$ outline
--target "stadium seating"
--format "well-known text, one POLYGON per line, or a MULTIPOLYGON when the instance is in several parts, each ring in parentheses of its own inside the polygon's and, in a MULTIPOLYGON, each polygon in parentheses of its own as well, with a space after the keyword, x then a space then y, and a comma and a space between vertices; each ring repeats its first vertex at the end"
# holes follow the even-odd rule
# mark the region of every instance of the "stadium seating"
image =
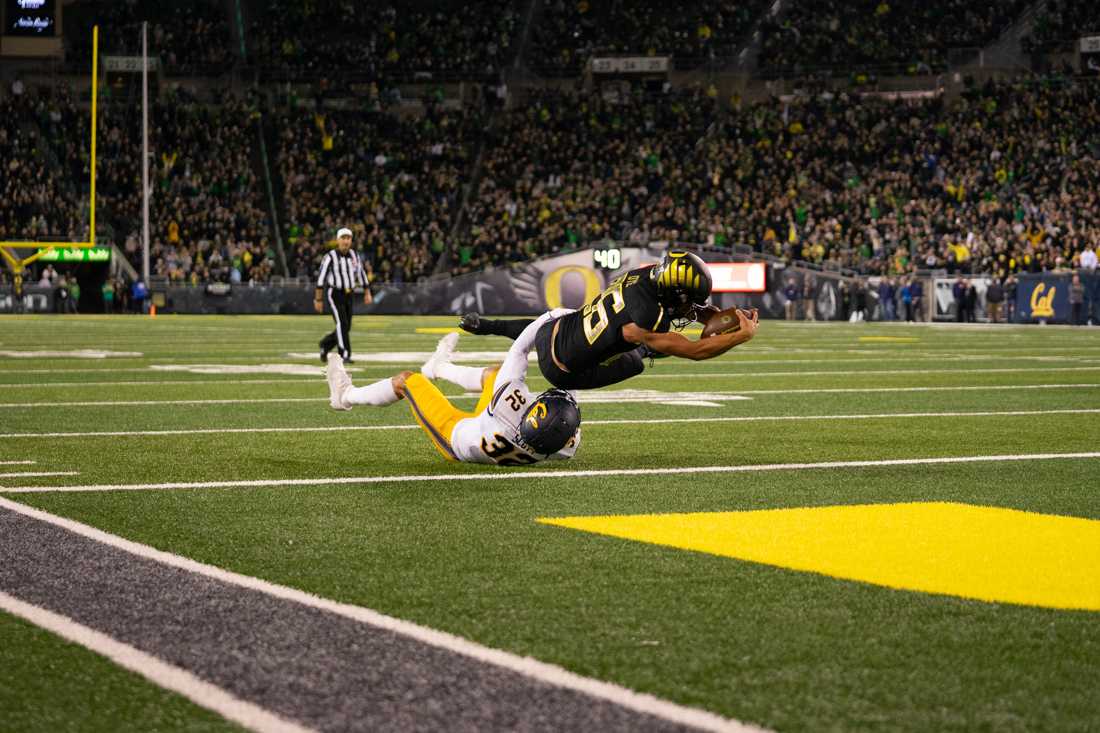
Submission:
POLYGON ((314 75, 376 79, 381 75, 410 74, 438 76, 494 76, 514 58, 514 45, 519 16, 512 4, 479 0, 443 3, 409 2, 397 5, 350 3, 343 0, 319 0, 310 3, 276 0, 255 7, 249 31, 249 62, 262 68, 266 77, 308 78, 314 75))
MULTIPOLYGON (((337 0, 275 4, 246 5, 246 61, 309 83, 316 97, 301 88, 267 86, 247 101, 218 93, 202 101, 164 85, 153 108, 152 242, 154 275, 178 282, 267 281, 274 275, 310 278, 333 230, 349 222, 377 278, 397 283, 509 264, 607 239, 746 245, 765 255, 870 273, 895 273, 919 267, 965 271, 1035 271, 1071 265, 1087 244, 1100 242, 1097 82, 1084 79, 1069 83, 1053 78, 969 86, 962 95, 896 102, 857 94, 744 101, 705 83, 682 88, 584 91, 528 87, 510 109, 492 109, 471 93, 462 102, 426 94, 423 107, 397 105, 385 93, 395 80, 426 72, 479 81, 515 57, 522 22, 515 4, 490 12, 488 2, 362 7, 337 0), (262 108, 275 210, 270 212, 256 127, 262 108), (370 79, 359 98, 327 84, 327 76, 370 79)), ((885 63, 941 68, 948 48, 989 43, 1021 12, 1024 2, 812 3, 794 0, 764 29, 760 63, 764 75, 800 70, 811 62, 848 69, 885 63)), ((50 92, 0 96, 0 147, 5 167, 0 204, 0 236, 79 237, 86 222, 88 128, 85 107, 59 82, 50 92)), ((674 10, 654 2, 591 4, 537 3, 524 63, 571 74, 590 53, 670 53, 681 59, 725 56, 762 20, 763 6, 702 0, 674 10)), ((82 58, 86 26, 93 18, 104 26, 104 52, 132 53, 140 19, 162 25, 155 47, 178 74, 235 58, 227 9, 211 2, 177 8, 146 2, 111 5, 85 1, 66 7, 70 62, 82 58)), ((99 233, 113 238, 136 262, 141 215, 139 117, 132 101, 103 89, 99 131, 99 233)), ((1091 5, 1063 0, 1043 6, 1031 43, 1036 52, 1097 20, 1091 5)))
POLYGON ((1025 50, 1032 53, 1072 49, 1075 41, 1083 36, 1096 35, 1100 34, 1100 5, 1090 0, 1053 0, 1044 5, 1036 17, 1031 34, 1021 41, 1025 50))
MULTIPOLYGON (((255 136, 252 112, 245 103, 229 100, 215 108, 179 94, 165 93, 153 108, 150 124, 152 161, 149 181, 154 190, 150 210, 150 239, 152 275, 179 282, 268 280, 273 273, 278 256, 269 238, 268 212, 259 192, 263 191, 252 164, 255 136)), ((100 106, 98 127, 97 234, 110 234, 138 270, 141 266, 138 242, 141 225, 141 120, 139 108, 124 101, 100 106)), ((68 187, 86 192, 90 143, 86 110, 79 109, 69 97, 55 99, 59 127, 67 134, 50 136, 53 152, 67 176, 68 187)))
POLYGON ((695 213, 706 207, 710 188, 702 158, 693 154, 696 145, 715 116, 717 102, 697 90, 654 97, 644 96, 616 105, 595 94, 578 96, 567 92, 546 92, 504 115, 487 144, 478 194, 471 204, 467 237, 456 244, 452 257, 457 273, 491 264, 512 262, 608 238, 626 238, 634 232, 655 239, 681 239, 693 241, 705 235, 712 223, 722 227, 718 212, 707 209, 701 218, 695 213))
POLYGON ((183 3, 166 3, 153 0, 138 0, 134 2, 109 2, 105 0, 81 0, 65 7, 65 31, 66 63, 69 68, 83 73, 90 68, 92 45, 91 26, 96 23, 101 27, 100 54, 123 55, 140 55, 142 46, 141 30, 142 22, 148 22, 148 42, 150 54, 159 56, 168 74, 218 75, 230 68, 235 58, 230 41, 228 17, 222 3, 212 0, 199 0, 183 3))
POLYGON ((57 138, 63 126, 57 101, 33 89, 26 89, 21 94, 0 97, 0 221, 0 241, 12 239, 31 239, 61 241, 73 241, 86 235, 86 225, 81 229, 78 191, 51 149, 50 141, 57 138))
POLYGON ((449 112, 431 104, 423 117, 405 119, 385 111, 334 111, 290 110, 278 119, 279 141, 277 167, 284 184, 283 215, 291 276, 310 276, 337 228, 351 223, 368 261, 382 278, 397 281, 412 281, 430 274, 456 215, 461 183, 472 164, 471 155, 476 119, 462 112, 449 112))
POLYGON ((607 237, 748 244, 767 254, 875 273, 903 270, 912 266, 967 270, 1037 270, 1069 265, 1088 239, 1100 238, 1100 211, 1093 192, 1100 181, 1099 150, 1089 132, 1099 123, 1095 82, 1066 87, 989 85, 950 105, 938 100, 901 103, 855 97, 790 103, 763 102, 726 117, 706 95, 674 95, 666 100, 635 100, 619 108, 592 98, 542 97, 526 108, 509 113, 487 150, 478 196, 472 204, 468 237, 458 242, 457 271, 516 260, 607 237), (719 131, 703 135, 712 123, 719 131))
POLYGON ((735 2, 712 0, 695 0, 679 3, 668 3, 658 1, 595 3, 584 0, 553 0, 542 4, 542 18, 533 30, 531 49, 526 58, 528 64, 539 71, 569 76, 578 75, 591 55, 673 55, 681 68, 691 68, 710 58, 734 56, 757 18, 768 4, 762 0, 742 0, 735 2))
POLYGON ((886 0, 795 0, 786 3, 780 19, 765 24, 760 63, 762 68, 771 73, 796 73, 814 69, 829 68, 844 71, 888 67, 900 72, 941 71, 947 66, 947 48, 980 47, 990 42, 1028 6, 1027 0, 987 0, 980 2, 965 0, 939 0, 927 3, 893 2, 886 0))

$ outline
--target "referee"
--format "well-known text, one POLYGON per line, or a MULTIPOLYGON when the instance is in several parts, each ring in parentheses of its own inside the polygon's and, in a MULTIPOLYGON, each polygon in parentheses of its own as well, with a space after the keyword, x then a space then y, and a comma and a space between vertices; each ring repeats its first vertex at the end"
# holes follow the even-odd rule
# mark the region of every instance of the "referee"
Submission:
POLYGON ((368 278, 357 253, 351 249, 352 233, 349 228, 341 228, 337 233, 337 248, 329 251, 322 259, 321 266, 316 285, 314 308, 317 313, 323 313, 326 300, 335 323, 335 330, 319 341, 321 362, 325 363, 329 352, 336 348, 344 362, 351 362, 350 332, 351 328, 353 291, 358 287, 364 287, 364 304, 370 304, 372 300, 368 278))

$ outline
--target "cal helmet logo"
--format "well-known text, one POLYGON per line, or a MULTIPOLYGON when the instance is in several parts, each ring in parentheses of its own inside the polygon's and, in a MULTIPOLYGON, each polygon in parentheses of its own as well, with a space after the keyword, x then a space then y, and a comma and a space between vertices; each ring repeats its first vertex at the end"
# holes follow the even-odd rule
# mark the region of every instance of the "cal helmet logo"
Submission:
POLYGON ((534 405, 533 405, 526 419, 527 422, 535 429, 539 429, 539 420, 546 417, 548 413, 546 406, 541 400, 534 405))

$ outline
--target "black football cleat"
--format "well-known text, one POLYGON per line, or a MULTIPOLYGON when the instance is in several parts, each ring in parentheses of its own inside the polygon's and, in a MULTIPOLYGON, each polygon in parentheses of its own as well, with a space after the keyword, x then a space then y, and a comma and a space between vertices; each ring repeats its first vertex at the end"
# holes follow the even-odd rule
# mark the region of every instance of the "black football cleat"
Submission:
POLYGON ((459 323, 459 327, 466 332, 477 335, 485 335, 489 334, 478 313, 474 312, 470 312, 461 316, 459 323))
POLYGON ((320 359, 323 364, 327 364, 327 356, 330 349, 326 347, 323 340, 319 343, 320 355, 320 359))

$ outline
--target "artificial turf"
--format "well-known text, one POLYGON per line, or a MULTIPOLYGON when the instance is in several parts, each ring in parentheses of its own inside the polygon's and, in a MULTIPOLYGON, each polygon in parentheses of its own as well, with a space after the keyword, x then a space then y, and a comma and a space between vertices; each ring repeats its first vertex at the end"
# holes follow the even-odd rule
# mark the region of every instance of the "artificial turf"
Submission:
MULTIPOLYGON (((1086 730, 1100 727, 1094 692, 1100 680, 1100 640, 1096 613, 976 601, 907 591, 538 524, 539 517, 722 511, 900 502, 946 501, 1100 520, 1100 460, 1091 458, 723 473, 677 473, 676 468, 1100 451, 1100 411, 1100 380, 1100 335, 1091 329, 762 323, 757 339, 713 363, 660 360, 645 375, 613 389, 689 392, 695 402, 720 394, 752 397, 710 405, 582 401, 583 441, 577 459, 534 471, 668 469, 651 475, 529 476, 531 470, 445 464, 402 406, 330 412, 323 377, 270 374, 205 374, 150 369, 155 364, 319 364, 304 357, 328 326, 319 318, 180 317, 108 318, 0 318, 0 350, 95 349, 142 353, 141 357, 0 359, 0 404, 4 437, 0 460, 34 459, 34 471, 78 471, 80 476, 0 478, 0 487, 458 474, 474 476, 510 472, 507 479, 72 493, 5 494, 12 499, 181 555, 382 612, 679 702, 783 731, 828 728, 1086 730), (42 437, 40 433, 166 431, 203 433, 42 437), (167 400, 272 400, 300 400, 157 405, 167 400), (146 402, 150 404, 59 406, 60 402, 146 402), (215 432, 226 429, 278 428, 284 432, 215 432), (1026 413, 937 416, 945 412, 1026 413)), ((103 718, 56 710, 50 688, 68 689, 65 679, 33 685, 4 664, 0 688, 16 690, 27 724, 112 731, 118 715, 132 715, 159 729, 181 730, 207 719, 204 711, 147 719, 89 680, 107 706, 103 718)), ((357 319, 357 384, 409 365, 370 362, 366 355, 390 351, 430 352, 438 336, 414 330, 451 324, 450 318, 357 319)), ((4 617, 5 652, 26 668, 64 657, 38 633, 4 617)), ((503 352, 504 339, 462 337, 459 349, 503 352)), ((133 696, 149 693, 145 682, 132 681, 133 696)), ((0 466, 0 473, 28 470, 26 466, 0 466)))

